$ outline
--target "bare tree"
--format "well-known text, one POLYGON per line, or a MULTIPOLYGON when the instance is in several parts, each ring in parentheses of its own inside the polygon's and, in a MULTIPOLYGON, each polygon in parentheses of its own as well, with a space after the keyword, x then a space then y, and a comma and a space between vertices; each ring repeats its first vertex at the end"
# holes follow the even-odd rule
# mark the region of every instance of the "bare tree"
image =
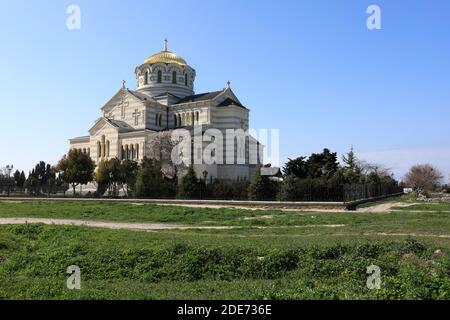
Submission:
POLYGON ((358 159, 356 163, 362 174, 366 176, 370 174, 370 173, 374 173, 380 176, 392 176, 392 169, 380 164, 367 162, 367 161, 358 159))
POLYGON ((174 164, 171 159, 171 155, 172 151, 181 141, 181 139, 172 139, 172 130, 158 132, 152 139, 152 149, 153 157, 161 162, 161 170, 164 175, 171 178, 174 177, 187 170, 187 166, 183 163, 179 164, 174 164))
POLYGON ((435 167, 429 164, 422 164, 420 165, 414 165, 405 176, 405 183, 419 192, 427 191, 431 191, 437 187, 440 183, 443 177, 441 171, 435 167))

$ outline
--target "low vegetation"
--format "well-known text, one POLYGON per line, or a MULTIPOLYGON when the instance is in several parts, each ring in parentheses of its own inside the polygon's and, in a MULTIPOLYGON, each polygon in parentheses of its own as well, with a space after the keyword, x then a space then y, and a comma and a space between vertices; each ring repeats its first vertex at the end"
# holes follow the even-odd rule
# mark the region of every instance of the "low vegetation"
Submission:
POLYGON ((234 240, 220 239, 220 246, 217 240, 210 241, 208 236, 200 239, 189 234, 164 233, 157 235, 126 231, 94 230, 81 227, 58 227, 38 225, 0 226, 0 298, 49 299, 124 299, 128 298, 147 299, 209 299, 213 298, 230 299, 450 299, 450 259, 448 255, 434 256, 435 246, 411 239, 394 242, 360 240, 349 244, 321 244, 299 245, 296 240, 285 241, 284 247, 268 243, 254 242, 250 239, 234 240), (366 285, 367 277, 366 268, 374 263, 382 269, 382 287, 378 290, 369 290, 366 285), (71 265, 80 266, 82 279, 81 290, 67 290, 66 285, 66 268, 71 265))
POLYGON ((0 217, 39 217, 134 222, 169 222, 195 226, 228 225, 236 228, 220 230, 207 229, 165 230, 149 232, 35 224, 11 225, 0 225, 0 299, 450 299, 450 214, 444 205, 426 204, 408 208, 400 207, 384 213, 356 212, 337 213, 315 212, 286 212, 274 210, 215 209, 100 202, 62 202, 40 201, 16 202, 0 201, 0 217), (72 264, 81 268, 81 290, 70 290, 66 288, 67 268, 72 264), (381 271, 381 288, 371 290, 367 288, 367 268, 371 265, 379 266, 381 271))

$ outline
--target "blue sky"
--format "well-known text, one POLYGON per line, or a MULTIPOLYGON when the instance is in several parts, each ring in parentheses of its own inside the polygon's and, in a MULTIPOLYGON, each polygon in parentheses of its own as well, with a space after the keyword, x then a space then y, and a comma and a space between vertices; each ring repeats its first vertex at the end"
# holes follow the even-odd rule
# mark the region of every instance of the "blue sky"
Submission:
POLYGON ((18 168, 28 171, 40 159, 54 164, 68 149, 68 138, 84 135, 100 114, 100 108, 119 88, 123 78, 131 90, 135 87, 134 68, 152 54, 162 49, 164 37, 169 38, 169 48, 185 58, 197 71, 196 93, 221 89, 230 79, 233 89, 243 103, 251 109, 251 128, 280 128, 281 155, 283 159, 320 151, 324 146, 342 154, 352 145, 361 158, 389 166, 400 179, 411 164, 428 162, 440 167, 448 176, 450 166, 450 1, 366 1, 362 0, 260 1, 252 0, 116 1, 33 1, 1 1, 0 22, 0 112, 0 166, 12 163, 18 168), (367 6, 377 4, 381 7, 382 30, 367 30, 367 6), (81 30, 66 29, 67 6, 75 4, 81 8, 81 30))

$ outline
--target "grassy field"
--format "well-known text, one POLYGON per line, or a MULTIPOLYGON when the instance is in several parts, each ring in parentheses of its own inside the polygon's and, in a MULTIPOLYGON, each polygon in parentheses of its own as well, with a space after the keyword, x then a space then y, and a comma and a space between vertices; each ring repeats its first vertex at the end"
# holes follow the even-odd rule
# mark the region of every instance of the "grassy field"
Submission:
POLYGON ((173 223, 196 226, 232 226, 236 228, 221 230, 161 230, 149 232, 35 224, 15 225, 0 225, 0 298, 5 299, 436 299, 450 299, 450 206, 443 204, 422 204, 406 208, 400 207, 384 213, 356 212, 331 213, 321 212, 287 212, 271 210, 210 209, 100 202, 16 202, 0 201, 0 217, 38 217, 130 222, 173 223), (82 290, 67 290, 66 285, 66 267, 76 265, 81 268, 82 290), (367 277, 366 268, 373 264, 381 268, 381 289, 369 290, 366 286, 367 277), (439 249, 443 254, 433 253, 439 249))

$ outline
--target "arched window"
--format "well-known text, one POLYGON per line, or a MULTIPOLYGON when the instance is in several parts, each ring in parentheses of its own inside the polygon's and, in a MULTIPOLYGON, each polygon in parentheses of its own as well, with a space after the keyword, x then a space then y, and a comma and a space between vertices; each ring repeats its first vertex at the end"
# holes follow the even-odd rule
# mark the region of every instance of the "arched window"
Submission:
POLYGON ((195 120, 194 116, 194 112, 191 112, 191 124, 194 125, 194 118, 195 120))
POLYGON ((136 159, 139 160, 139 145, 137 144, 136 143, 135 148, 136 159))
POLYGON ((125 159, 127 159, 128 161, 129 157, 129 148, 127 144, 125 147, 125 159))
POLYGON ((131 148, 131 152, 130 150, 131 154, 131 159, 134 159, 135 156, 134 151, 134 147, 132 143, 131 148))
POLYGON ((97 158, 98 160, 101 156, 101 144, 99 140, 97 143, 97 158))
POLYGON ((157 75, 157 83, 161 83, 162 81, 162 71, 160 70, 158 70, 157 75))
POLYGON ((178 72, 174 71, 172 73, 172 83, 175 84, 177 83, 177 73, 178 72))
POLYGON ((105 156, 105 146, 106 148, 105 141, 105 137, 103 134, 102 138, 101 153, 101 157, 104 158, 105 156))
POLYGON ((178 118, 178 126, 182 126, 181 116, 179 113, 178 118))
POLYGON ((123 144, 121 147, 121 160, 124 160, 125 158, 125 152, 123 144))
POLYGON ((199 123, 199 113, 197 110, 196 115, 196 122, 199 123))
POLYGON ((158 126, 159 114, 155 114, 155 126, 158 126))
POLYGON ((188 75, 186 72, 185 77, 185 86, 188 86, 188 75))
POLYGON ((162 116, 160 113, 158 123, 159 127, 162 127, 162 116))
POLYGON ((110 140, 106 141, 106 157, 109 157, 110 155, 110 141, 108 141, 110 140))
POLYGON ((177 127, 178 126, 177 121, 177 115, 175 115, 173 116, 174 120, 174 127, 177 127))

